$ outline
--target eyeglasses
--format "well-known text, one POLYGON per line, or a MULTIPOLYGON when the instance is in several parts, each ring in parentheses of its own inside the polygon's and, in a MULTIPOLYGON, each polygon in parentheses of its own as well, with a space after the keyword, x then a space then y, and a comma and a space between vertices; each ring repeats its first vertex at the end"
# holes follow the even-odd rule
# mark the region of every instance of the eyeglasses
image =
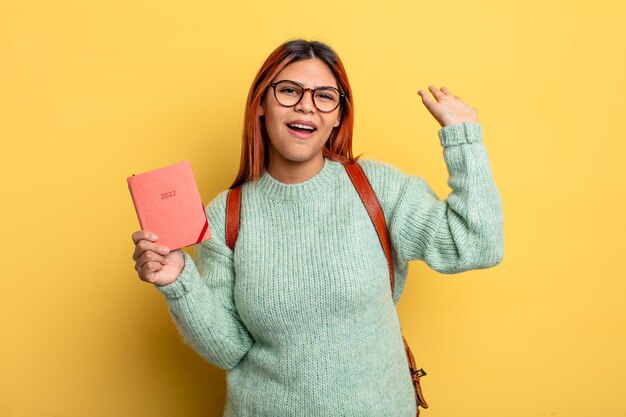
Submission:
POLYGON ((326 113, 332 112, 340 105, 341 101, 345 96, 336 88, 329 86, 320 87, 313 89, 309 88, 305 88, 300 84, 294 81, 288 80, 284 80, 270 84, 274 91, 274 95, 278 103, 285 107, 292 107, 298 104, 302 99, 306 91, 311 91, 312 99, 315 108, 321 112, 326 113))

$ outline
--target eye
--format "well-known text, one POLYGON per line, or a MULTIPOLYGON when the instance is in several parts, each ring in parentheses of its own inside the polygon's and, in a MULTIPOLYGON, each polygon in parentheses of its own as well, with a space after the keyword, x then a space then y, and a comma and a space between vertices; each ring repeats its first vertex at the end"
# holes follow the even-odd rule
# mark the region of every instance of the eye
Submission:
POLYGON ((276 93, 284 97, 297 97, 302 94, 302 90, 300 86, 292 81, 285 80, 280 82, 276 85, 276 93))
POLYGON ((337 101, 338 99, 338 94, 333 90, 327 89, 323 89, 325 90, 318 90, 315 95, 316 99, 318 99, 328 101, 337 101))
POLYGON ((298 95, 299 93, 299 91, 295 88, 287 86, 283 87, 282 86, 279 90, 279 93, 283 94, 292 95, 298 95))

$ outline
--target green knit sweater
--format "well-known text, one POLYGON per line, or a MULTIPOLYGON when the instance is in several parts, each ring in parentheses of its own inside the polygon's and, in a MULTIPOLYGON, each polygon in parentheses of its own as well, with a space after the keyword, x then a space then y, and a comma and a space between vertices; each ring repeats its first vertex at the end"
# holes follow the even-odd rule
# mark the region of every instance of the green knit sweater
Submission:
POLYGON ((440 200, 421 177, 404 174, 394 166, 375 160, 359 160, 383 208, 394 254, 395 290, 392 300, 386 258, 372 223, 342 164, 326 158, 320 173, 299 184, 282 184, 265 171, 256 185, 251 181, 243 185, 240 232, 234 253, 225 245, 225 190, 207 205, 206 211, 213 238, 196 247, 195 261, 185 252, 185 267, 175 282, 156 288, 165 295, 171 314, 186 342, 211 364, 227 370, 227 394, 224 417, 414 417, 416 406, 395 305, 403 292, 410 260, 423 260, 434 270, 447 274, 496 266, 503 258, 503 219, 499 192, 493 180, 480 124, 471 121, 440 128, 439 133, 452 191, 446 200, 440 200))

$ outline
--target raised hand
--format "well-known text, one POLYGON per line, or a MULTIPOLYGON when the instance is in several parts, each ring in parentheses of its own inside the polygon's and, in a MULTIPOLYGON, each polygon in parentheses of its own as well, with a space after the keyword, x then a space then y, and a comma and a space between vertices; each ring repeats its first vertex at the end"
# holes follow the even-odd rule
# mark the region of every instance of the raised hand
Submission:
POLYGON ((434 99, 426 92, 418 89, 418 93, 421 97, 423 103, 428 110, 439 123, 443 127, 467 121, 478 122, 478 116, 477 109, 468 105, 459 97, 453 94, 448 88, 444 87, 438 89, 431 84, 428 88, 434 97, 434 99))

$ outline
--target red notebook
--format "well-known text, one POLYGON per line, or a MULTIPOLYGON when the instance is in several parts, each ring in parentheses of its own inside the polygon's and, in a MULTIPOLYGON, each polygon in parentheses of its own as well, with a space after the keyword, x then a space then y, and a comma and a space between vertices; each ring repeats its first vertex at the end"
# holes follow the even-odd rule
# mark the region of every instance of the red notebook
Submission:
POLYGON ((211 233, 205 211, 189 161, 183 161, 178 163, 144 173, 133 175, 127 178, 128 185, 142 231, 154 232, 159 237, 156 242, 173 250, 199 243, 211 239, 211 233))

